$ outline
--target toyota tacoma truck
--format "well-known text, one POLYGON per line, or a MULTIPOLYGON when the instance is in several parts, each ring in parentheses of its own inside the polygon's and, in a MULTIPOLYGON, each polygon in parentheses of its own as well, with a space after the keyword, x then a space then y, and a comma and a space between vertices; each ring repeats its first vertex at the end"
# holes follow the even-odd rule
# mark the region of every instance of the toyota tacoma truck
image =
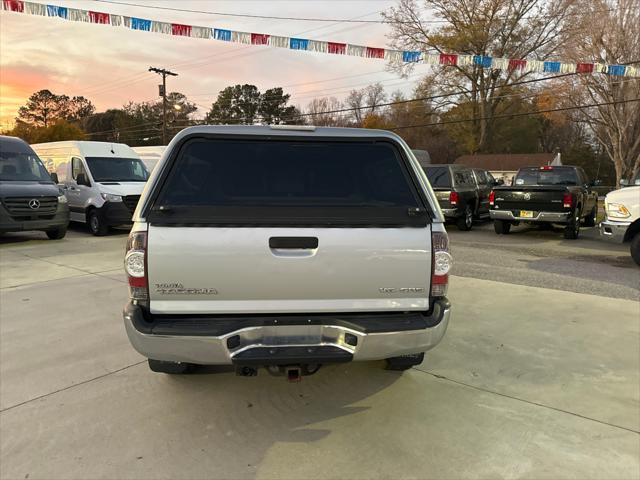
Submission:
POLYGON ((582 221, 585 226, 592 227, 596 225, 597 205, 597 193, 592 189, 596 182, 591 182, 582 168, 573 166, 544 166, 522 168, 517 172, 512 186, 495 187, 489 196, 490 216, 494 223, 494 229, 497 234, 508 234, 512 225, 516 225, 523 222, 540 225, 558 224, 564 226, 564 237, 569 240, 578 238, 582 221))
POLYGON ((125 329, 134 348, 147 358, 152 371, 181 374, 194 365, 235 365, 237 374, 252 376, 262 367, 295 380, 325 364, 367 360, 385 360, 389 369, 404 370, 423 361, 424 353, 439 343, 447 328, 452 307, 446 297, 451 257, 443 217, 428 180, 410 149, 399 136, 385 131, 297 126, 202 126, 185 129, 173 139, 153 173, 135 211, 124 262, 131 298, 124 311, 125 329))

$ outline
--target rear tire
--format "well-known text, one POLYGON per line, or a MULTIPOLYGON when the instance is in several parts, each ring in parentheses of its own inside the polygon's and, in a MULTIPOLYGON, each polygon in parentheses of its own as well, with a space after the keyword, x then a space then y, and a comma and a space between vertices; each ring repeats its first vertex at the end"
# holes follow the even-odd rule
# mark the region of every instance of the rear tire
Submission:
POLYGON ((65 237, 67 230, 66 226, 54 229, 48 230, 46 232, 47 237, 52 240, 57 240, 61 239, 65 237))
POLYGON ((474 214, 470 206, 468 204, 465 208, 463 216, 459 217, 456 221, 457 228, 462 231, 468 231, 472 229, 473 223, 473 218, 474 214))
POLYGON ((150 370, 157 373, 174 374, 183 374, 188 372, 191 366, 191 365, 187 363, 166 361, 162 361, 158 360, 148 359, 148 363, 150 370))
POLYGON ((98 211, 95 209, 91 209, 87 216, 87 222, 90 230, 93 235, 98 236, 104 236, 108 234, 109 228, 105 223, 98 211))
POLYGON ((579 213, 575 212, 572 218, 566 226, 564 230, 564 238, 574 240, 578 238, 580 230, 580 220, 579 213))
POLYGON ((398 357, 394 357, 386 359, 386 369, 396 371, 404 371, 422 363, 424 359, 424 353, 415 354, 402 356, 398 357))
POLYGON ((589 227, 594 227, 596 224, 597 209, 598 208, 594 207, 587 217, 584 220, 584 226, 589 227))
POLYGON ((507 234, 510 232, 511 224, 510 222, 502 220, 494 220, 494 229, 496 234, 507 234))
POLYGON ((638 266, 640 266, 640 233, 636 233, 636 234, 631 241, 630 248, 631 257, 638 266))

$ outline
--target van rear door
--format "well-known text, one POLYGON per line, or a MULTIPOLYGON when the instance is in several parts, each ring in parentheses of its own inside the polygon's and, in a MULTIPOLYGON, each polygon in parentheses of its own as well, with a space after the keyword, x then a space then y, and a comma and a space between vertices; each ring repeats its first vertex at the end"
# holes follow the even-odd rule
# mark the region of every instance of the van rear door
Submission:
POLYGON ((222 138, 192 138, 183 143, 169 167, 165 168, 145 212, 148 222, 148 271, 151 312, 156 313, 294 313, 402 310, 428 311, 431 271, 431 225, 425 199, 400 145, 388 140, 313 138, 228 137, 222 138))

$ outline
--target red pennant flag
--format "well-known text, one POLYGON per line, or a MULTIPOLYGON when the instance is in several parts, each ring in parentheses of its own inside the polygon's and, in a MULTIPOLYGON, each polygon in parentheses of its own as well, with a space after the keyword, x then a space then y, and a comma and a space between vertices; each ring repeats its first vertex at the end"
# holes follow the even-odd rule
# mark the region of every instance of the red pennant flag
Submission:
POLYGON ((579 73, 592 73, 594 70, 594 64, 592 63, 578 63, 576 67, 576 72, 579 73))
POLYGON ((342 54, 342 55, 346 54, 346 44, 344 43, 340 43, 328 42, 328 46, 327 49, 328 53, 333 54, 342 54))
POLYGON ((91 23, 104 24, 110 24, 110 15, 107 13, 88 11, 90 20, 91 23))
POLYGON ((366 47, 366 57, 371 58, 378 58, 383 59, 384 57, 384 49, 382 48, 366 47))
POLYGON ((24 2, 20 0, 4 0, 4 6, 6 10, 23 13, 24 11, 24 2))
POLYGON ((518 69, 524 69, 526 66, 527 62, 526 60, 518 59, 510 59, 509 62, 508 68, 510 71, 518 69))
POLYGON ((456 54, 440 54, 440 64, 445 65, 457 65, 458 55, 456 54))
POLYGON ((172 35, 183 36, 190 36, 192 27, 190 25, 176 24, 172 24, 172 35))
POLYGON ((251 33, 251 43, 255 45, 267 45, 269 40, 270 35, 266 34, 251 33))

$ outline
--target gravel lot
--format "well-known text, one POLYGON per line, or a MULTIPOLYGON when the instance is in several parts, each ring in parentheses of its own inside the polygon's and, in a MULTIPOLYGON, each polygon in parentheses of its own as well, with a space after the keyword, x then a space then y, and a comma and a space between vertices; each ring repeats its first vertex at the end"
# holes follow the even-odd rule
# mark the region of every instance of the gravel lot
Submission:
POLYGON ((505 237, 495 235, 489 223, 468 232, 450 231, 456 265, 449 295, 454 307, 452 322, 443 343, 427 355, 423 364, 403 374, 383 370, 379 362, 330 366, 294 385, 262 372, 256 378, 238 378, 227 368, 204 368, 191 375, 171 377, 150 373, 145 362, 127 343, 120 312, 128 294, 121 268, 126 232, 97 239, 76 226, 63 241, 51 242, 39 233, 8 235, 0 240, 0 473, 1 479, 193 478, 640 478, 640 304, 638 300, 640 269, 634 266, 625 247, 599 241, 593 228, 576 241, 565 241, 559 232, 524 231, 522 227, 505 237))

